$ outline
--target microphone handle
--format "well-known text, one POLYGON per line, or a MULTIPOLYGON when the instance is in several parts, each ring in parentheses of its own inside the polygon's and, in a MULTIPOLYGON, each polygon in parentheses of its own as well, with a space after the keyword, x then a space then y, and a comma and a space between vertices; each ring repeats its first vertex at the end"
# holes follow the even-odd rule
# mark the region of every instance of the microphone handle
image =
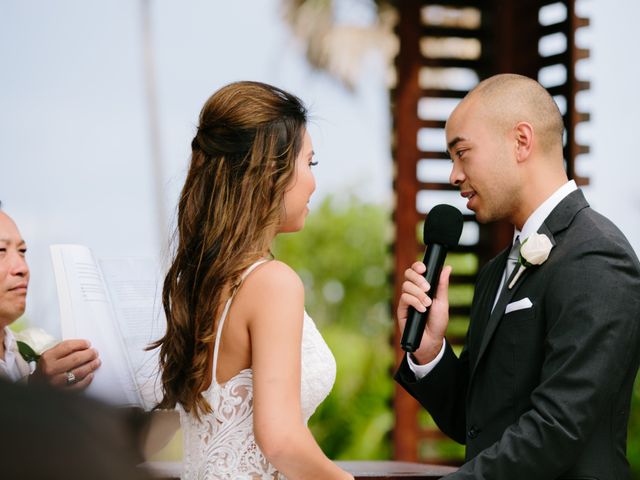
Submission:
MULTIPOLYGON (((401 346, 403 350, 410 353, 415 351, 419 347, 423 334, 426 325, 429 308, 423 313, 410 306, 408 310, 408 315, 401 341, 401 346)), ((423 262, 426 266, 426 271, 423 275, 431 287, 427 294, 429 298, 434 299, 440 275, 447 252, 446 246, 438 244, 431 244, 427 246, 423 262)))

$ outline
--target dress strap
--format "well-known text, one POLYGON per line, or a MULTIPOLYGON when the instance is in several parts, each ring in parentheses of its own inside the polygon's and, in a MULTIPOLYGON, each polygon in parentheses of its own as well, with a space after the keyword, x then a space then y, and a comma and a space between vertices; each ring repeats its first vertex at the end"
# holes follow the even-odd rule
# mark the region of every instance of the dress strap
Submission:
POLYGON ((242 275, 239 284, 229 298, 226 303, 219 321, 218 324, 214 346, 212 378, 213 383, 217 384, 216 374, 217 370, 217 364, 220 340, 223 327, 231 305, 236 293, 244 280, 252 271, 260 265, 270 260, 268 259, 261 259, 248 267, 242 275))

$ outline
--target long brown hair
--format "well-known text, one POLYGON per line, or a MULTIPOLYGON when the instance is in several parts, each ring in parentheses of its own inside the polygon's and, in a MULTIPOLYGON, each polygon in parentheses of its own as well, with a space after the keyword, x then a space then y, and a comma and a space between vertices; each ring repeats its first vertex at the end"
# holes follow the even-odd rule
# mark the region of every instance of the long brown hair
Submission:
POLYGON ((192 142, 191 163, 178 205, 177 226, 174 238, 175 257, 163 283, 163 304, 167 321, 167 333, 150 348, 160 347, 160 364, 162 371, 163 398, 157 408, 174 408, 178 403, 187 411, 193 411, 197 415, 211 411, 211 407, 201 394, 211 381, 211 356, 215 337, 214 322, 225 292, 233 291, 239 283, 241 274, 248 266, 267 252, 282 218, 284 193, 294 178, 296 158, 300 152, 308 113, 298 98, 278 88, 258 82, 236 82, 221 88, 208 99, 200 113, 198 130, 192 142))

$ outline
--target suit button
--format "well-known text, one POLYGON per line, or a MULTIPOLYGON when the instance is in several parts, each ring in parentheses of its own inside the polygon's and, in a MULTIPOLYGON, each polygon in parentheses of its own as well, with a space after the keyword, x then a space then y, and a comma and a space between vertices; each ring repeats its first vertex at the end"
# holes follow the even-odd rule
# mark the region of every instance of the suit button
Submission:
POLYGON ((473 439, 477 437, 479 432, 479 429, 475 426, 471 426, 467 434, 469 438, 473 439))

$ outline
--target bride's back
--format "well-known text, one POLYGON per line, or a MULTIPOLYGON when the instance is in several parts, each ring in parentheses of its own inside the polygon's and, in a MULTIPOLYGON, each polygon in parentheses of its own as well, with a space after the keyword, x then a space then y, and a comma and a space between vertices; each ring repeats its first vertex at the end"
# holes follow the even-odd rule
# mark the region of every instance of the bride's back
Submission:
MULTIPOLYGON (((264 456, 256 440, 260 427, 254 433, 254 412, 258 411, 258 416, 270 416, 275 409, 268 405, 271 395, 265 396, 263 402, 255 402, 254 387, 254 369, 252 364, 246 365, 241 362, 251 344, 273 344, 277 347, 278 337, 285 336, 272 325, 258 332, 271 332, 268 338, 256 338, 251 342, 252 322, 269 322, 269 315, 260 313, 276 308, 268 299, 262 298, 262 309, 251 308, 251 298, 261 297, 258 291, 267 286, 299 281, 294 272, 279 262, 262 260, 249 267, 243 276, 244 282, 239 288, 237 294, 226 302, 219 320, 213 355, 212 372, 211 384, 203 394, 211 406, 213 411, 199 418, 180 409, 184 439, 185 465, 184 478, 236 479, 241 474, 251 479, 283 478, 264 456), (232 345, 234 337, 240 337, 243 330, 248 333, 249 344, 232 345), (236 373, 222 378, 219 372, 228 370, 236 373), (259 270, 251 275, 254 269, 259 270)), ((335 379, 335 362, 331 353, 306 311, 301 310, 299 330, 301 329, 299 396, 301 413, 305 424, 318 406, 330 392, 335 379)), ((270 367, 261 365, 259 356, 256 366, 258 383, 269 383, 259 378, 270 367)), ((290 301, 288 292, 284 291, 274 301, 290 301)), ((298 291, 293 291, 292 296, 300 295, 298 291)), ((292 365, 291 370, 299 370, 292 365)))

